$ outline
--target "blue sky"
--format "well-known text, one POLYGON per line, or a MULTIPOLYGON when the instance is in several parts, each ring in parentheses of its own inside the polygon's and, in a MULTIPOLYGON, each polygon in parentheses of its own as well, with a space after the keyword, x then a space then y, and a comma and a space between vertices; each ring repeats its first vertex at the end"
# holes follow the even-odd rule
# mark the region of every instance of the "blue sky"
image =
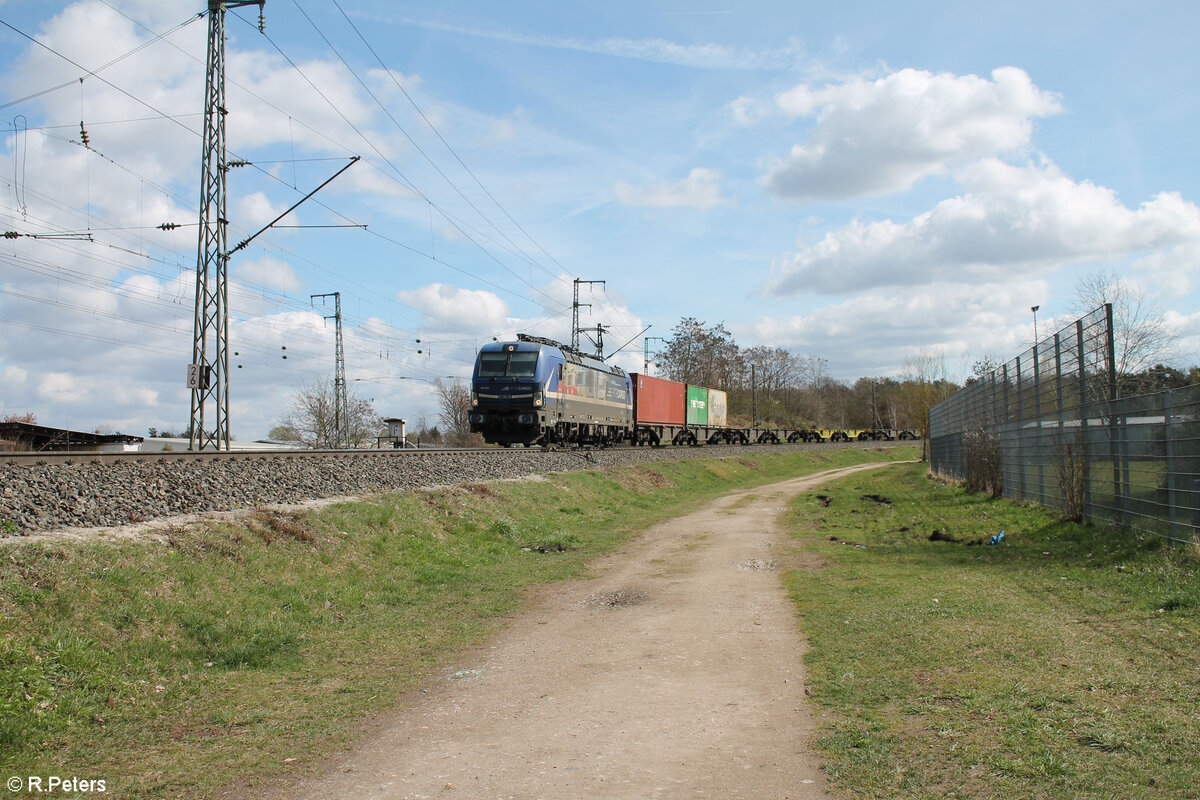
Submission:
MULTIPOLYGON (((379 0, 268 0, 265 38, 256 31, 257 9, 229 12, 229 148, 255 165, 229 173, 231 241, 241 241, 357 155, 363 159, 284 222, 309 227, 272 229, 231 259, 231 418, 236 438, 259 438, 283 415, 296 385, 333 374, 333 329, 309 295, 342 292, 350 386, 385 415, 434 418, 430 379, 467 375, 478 344, 522 330, 566 340, 573 277, 606 282, 583 292, 583 324, 611 326, 605 344, 633 342, 617 363, 639 370, 642 328, 662 337, 684 316, 727 325, 741 345, 775 345, 824 359, 835 378, 894 375, 919 351, 942 353, 952 374, 985 356, 1006 360, 1031 344, 1035 304, 1042 334, 1071 319, 1077 279, 1111 269, 1161 308, 1180 340, 1176 362, 1194 364, 1200 352, 1200 229, 1195 144, 1200 116, 1194 36, 1200 13, 1195 3, 822 4, 795 2, 396 3, 379 0)), ((206 19, 195 19, 206 3, 169 0, 0 1, 0 230, 23 234, 0 244, 0 413, 33 411, 44 424, 129 431, 184 427, 190 414, 183 374, 190 358, 206 19), (91 242, 34 237, 90 232, 91 242), (193 225, 164 233, 162 222, 193 225)))

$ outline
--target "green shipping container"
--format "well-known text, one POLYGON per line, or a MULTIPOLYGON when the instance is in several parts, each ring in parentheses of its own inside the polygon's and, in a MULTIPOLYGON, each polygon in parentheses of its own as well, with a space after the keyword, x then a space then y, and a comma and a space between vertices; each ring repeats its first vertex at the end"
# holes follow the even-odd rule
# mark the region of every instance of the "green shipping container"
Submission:
POLYGON ((687 391, 686 425, 708 426, 708 389, 689 385, 687 391))

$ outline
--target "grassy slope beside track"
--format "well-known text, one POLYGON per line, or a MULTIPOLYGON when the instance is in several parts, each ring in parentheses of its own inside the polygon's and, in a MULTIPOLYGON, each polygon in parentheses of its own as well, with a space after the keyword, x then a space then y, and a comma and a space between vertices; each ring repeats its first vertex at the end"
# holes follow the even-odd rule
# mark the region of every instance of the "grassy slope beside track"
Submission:
POLYGON ((848 477, 826 490, 827 507, 813 494, 797 499, 793 515, 795 534, 804 545, 787 579, 810 641, 809 680, 825 721, 820 745, 834 786, 859 798, 1200 798, 1200 553, 1194 548, 1171 551, 1157 539, 1102 528, 1061 524, 1050 511, 970 495, 926 478, 922 464, 848 477), (1001 546, 966 544, 1003 531, 1007 531, 1001 546), (929 541, 935 529, 961 541, 929 541))
POLYGON ((480 640, 519 605, 526 587, 584 574, 587 561, 654 523, 697 505, 731 488, 759 485, 831 467, 914 457, 912 447, 765 454, 746 458, 708 458, 386 495, 292 515, 261 512, 240 523, 214 523, 170 529, 162 542, 4 543, 0 548, 0 770, 6 776, 53 775, 105 780, 109 797, 199 798, 231 784, 254 782, 258 793, 274 780, 317 769, 321 759, 363 734, 363 720, 403 702, 403 693, 437 669, 451 669, 453 653, 480 640))

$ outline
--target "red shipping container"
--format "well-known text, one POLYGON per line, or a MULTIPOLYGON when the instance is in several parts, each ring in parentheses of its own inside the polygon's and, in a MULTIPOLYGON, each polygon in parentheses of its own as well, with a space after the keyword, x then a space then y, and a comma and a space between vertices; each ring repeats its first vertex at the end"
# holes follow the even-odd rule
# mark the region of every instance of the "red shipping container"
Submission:
POLYGON ((686 385, 672 381, 634 373, 631 377, 633 386, 635 419, 638 424, 660 424, 680 426, 685 425, 686 385))

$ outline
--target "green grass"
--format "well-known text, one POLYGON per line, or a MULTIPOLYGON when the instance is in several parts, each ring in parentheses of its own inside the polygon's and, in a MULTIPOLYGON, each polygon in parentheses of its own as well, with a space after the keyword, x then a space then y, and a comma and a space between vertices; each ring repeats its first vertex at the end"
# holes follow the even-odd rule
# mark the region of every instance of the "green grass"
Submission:
POLYGON ((261 511, 241 523, 215 523, 171 529, 161 542, 5 543, 0 552, 0 770, 5 775, 66 775, 106 780, 109 795, 125 798, 196 798, 238 782, 260 795, 274 783, 318 770, 321 759, 355 741, 370 715, 404 704, 404 693, 431 674, 452 669, 454 653, 482 640, 521 605, 526 587, 583 575, 588 561, 641 530, 733 488, 760 485, 830 467, 914 456, 911 448, 770 453, 748 459, 712 458, 387 495, 293 515, 261 511))
POLYGON ((818 744, 834 787, 858 798, 1171 798, 1200 796, 1200 560, 1195 547, 1172 549, 1157 538, 1097 527, 1062 524, 1050 511, 971 495, 928 479, 921 464, 850 477, 822 491, 833 500, 824 508, 812 494, 797 499, 792 517, 795 534, 804 544, 810 568, 790 570, 786 579, 809 637, 808 672, 822 725, 818 744), (1007 533, 999 546, 969 544, 1003 531, 1007 533), (961 541, 929 541, 935 529, 961 541), (870 494, 885 496, 891 505, 863 498, 870 494))

